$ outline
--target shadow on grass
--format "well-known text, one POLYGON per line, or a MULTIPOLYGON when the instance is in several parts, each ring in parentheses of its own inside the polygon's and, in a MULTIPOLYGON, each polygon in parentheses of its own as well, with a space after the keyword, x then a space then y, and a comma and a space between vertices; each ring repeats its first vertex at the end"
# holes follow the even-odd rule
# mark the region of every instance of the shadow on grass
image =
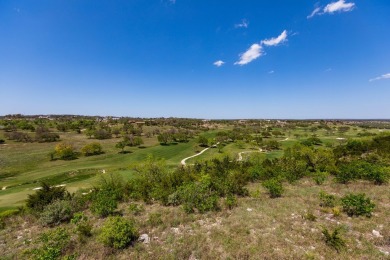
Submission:
POLYGON ((121 151, 117 153, 121 154, 130 154, 134 152, 131 151, 121 151))

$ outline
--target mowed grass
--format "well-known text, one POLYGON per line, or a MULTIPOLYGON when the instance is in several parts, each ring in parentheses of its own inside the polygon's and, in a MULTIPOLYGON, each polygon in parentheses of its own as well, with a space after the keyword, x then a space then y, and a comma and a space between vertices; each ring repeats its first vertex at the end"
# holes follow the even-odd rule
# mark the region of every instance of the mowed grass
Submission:
MULTIPOLYGON (((59 132, 62 142, 72 143, 78 151, 86 144, 93 142, 98 142, 103 146, 104 154, 88 157, 80 156, 77 160, 67 161, 60 160, 50 161, 49 153, 53 151, 56 143, 18 143, 7 140, 5 145, 0 145, 0 208, 18 206, 23 204, 28 194, 34 193, 33 188, 39 187, 39 181, 47 181, 53 185, 66 184, 68 190, 73 191, 90 188, 100 176, 103 170, 107 173, 119 173, 126 179, 131 178, 134 173, 132 166, 137 163, 144 161, 148 156, 165 159, 168 166, 175 167, 179 165, 181 160, 195 154, 204 148, 199 147, 195 138, 186 143, 169 144, 165 146, 159 144, 156 137, 147 138, 143 137, 144 143, 143 148, 133 147, 126 147, 127 153, 121 155, 115 145, 122 138, 115 138, 103 140, 88 139, 85 135, 68 132, 64 133, 59 132)), ((201 161, 228 156, 237 160, 239 152, 244 152, 242 156, 244 160, 253 153, 257 153, 257 147, 253 144, 245 144, 229 143, 219 152, 217 148, 211 148, 200 156, 190 159, 185 163, 192 164, 201 161)), ((278 138, 283 149, 289 147, 313 134, 312 132, 301 127, 289 132, 285 132, 285 136, 278 138), (295 134, 299 135, 298 139, 295 134)), ((362 132, 360 128, 352 129, 343 135, 336 132, 329 136, 325 130, 319 130, 315 133, 324 143, 335 146, 341 143, 337 138, 349 138, 356 137, 357 133, 362 132)), ((282 149, 260 154, 266 158, 273 159, 283 155, 282 149)), ((217 130, 200 133, 208 138, 213 138, 217 130)), ((380 129, 374 129, 369 132, 380 133, 380 129)), ((3 138, 4 131, 0 131, 0 138, 3 138)))
POLYGON ((143 161, 149 156, 164 159, 168 166, 175 167, 179 165, 181 160, 185 157, 195 154, 196 146, 196 139, 193 139, 186 143, 182 143, 167 145, 160 145, 156 137, 144 138, 143 148, 133 147, 126 147, 127 153, 123 154, 119 153, 119 149, 115 148, 115 144, 122 139, 116 138, 101 140, 88 139, 84 134, 66 133, 59 133, 61 136, 61 141, 70 143, 80 150, 85 144, 93 142, 99 142, 103 147, 104 154, 89 157, 81 156, 78 159, 69 161, 60 160, 50 161, 49 153, 53 151, 57 143, 19 143, 7 141, 5 145, 0 145, 0 208, 15 207, 23 204, 28 194, 34 193, 33 188, 39 187, 39 181, 48 181, 51 185, 66 184, 68 191, 74 191, 91 187, 96 181, 99 175, 102 174, 103 170, 107 173, 116 172, 120 173, 125 179, 130 178, 133 173, 130 166, 143 161), (83 174, 88 171, 90 174, 83 174))

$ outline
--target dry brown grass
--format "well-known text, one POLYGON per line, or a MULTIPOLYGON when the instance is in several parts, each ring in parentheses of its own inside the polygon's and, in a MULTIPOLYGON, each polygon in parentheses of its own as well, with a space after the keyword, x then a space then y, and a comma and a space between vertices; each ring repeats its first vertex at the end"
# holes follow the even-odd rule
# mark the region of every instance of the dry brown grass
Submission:
MULTIPOLYGON (((76 241, 70 251, 77 252, 79 259, 390 259, 381 251, 390 251, 390 186, 375 186, 366 182, 357 182, 347 185, 337 184, 329 180, 323 186, 316 186, 312 180, 304 179, 293 185, 285 185, 285 192, 281 198, 271 200, 259 183, 248 185, 252 197, 240 198, 237 207, 231 210, 223 209, 221 211, 204 214, 187 214, 179 207, 164 207, 157 204, 144 205, 145 210, 134 216, 128 209, 129 203, 120 204, 120 210, 125 218, 135 218, 141 234, 147 233, 151 239, 149 244, 138 243, 124 250, 114 251, 103 246, 95 240, 98 230, 104 220, 95 217, 87 212, 94 225, 94 235, 84 245, 76 241), (334 216, 331 209, 320 208, 318 195, 321 190, 341 196, 350 192, 365 192, 377 205, 372 217, 351 218, 342 212, 339 216, 334 216), (324 226, 330 230, 341 225, 345 229, 342 235, 348 247, 339 253, 325 244, 321 231, 324 226), (315 221, 307 220, 307 212, 317 217, 315 221), (371 231, 378 230, 383 237, 375 237, 371 231), (151 216, 159 216, 158 222, 150 221, 151 216)), ((8 223, 5 230, 0 231, 0 255, 23 258, 21 253, 32 245, 38 234, 44 231, 33 218, 19 217, 8 223), (25 243, 32 238, 32 243, 25 243)), ((67 225, 71 233, 72 224, 67 225)))

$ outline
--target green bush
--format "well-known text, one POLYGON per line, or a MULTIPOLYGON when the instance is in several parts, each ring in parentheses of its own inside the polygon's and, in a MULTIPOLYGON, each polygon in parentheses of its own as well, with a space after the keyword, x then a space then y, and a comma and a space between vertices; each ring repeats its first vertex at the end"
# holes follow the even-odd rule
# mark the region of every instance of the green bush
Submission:
POLYGON ((53 226, 58 225, 62 222, 66 222, 70 220, 71 219, 73 214, 72 207, 70 201, 66 200, 58 200, 46 206, 40 215, 39 222, 44 226, 53 226))
POLYGON ((237 201, 237 197, 236 199, 235 195, 229 193, 226 197, 225 202, 226 207, 229 209, 231 209, 237 206, 238 205, 237 201))
POLYGON ((336 180, 341 183, 347 183, 350 181, 357 179, 362 179, 374 182, 375 184, 379 185, 387 183, 389 178, 389 173, 387 168, 382 166, 373 164, 365 161, 354 161, 349 163, 341 165, 339 173, 336 176, 336 180))
POLYGON ((325 243, 329 246, 333 248, 338 252, 339 252, 344 248, 346 247, 346 245, 344 240, 341 236, 340 231, 341 233, 341 228, 339 227, 338 226, 331 234, 327 228, 323 228, 322 233, 324 235, 325 243))
POLYGON ((276 179, 270 179, 264 182, 263 181, 263 186, 267 189, 269 193, 271 198, 274 198, 281 197, 281 196, 283 192, 283 187, 281 181, 280 181, 276 179))
POLYGON ((124 183, 123 179, 119 174, 115 173, 110 173, 108 174, 100 175, 100 177, 97 184, 97 190, 102 191, 109 192, 116 199, 114 200, 120 201, 123 199, 125 191, 124 190, 124 183))
POLYGON ((76 227, 76 232, 78 235, 80 241, 85 241, 85 238, 88 237, 92 236, 92 226, 88 219, 89 218, 82 213, 75 213, 71 221, 71 223, 75 225, 76 227))
POLYGON ((180 187, 178 192, 179 192, 180 201, 182 202, 184 210, 188 213, 193 213, 196 209, 200 213, 204 213, 208 211, 218 210, 219 208, 218 201, 218 197, 216 193, 210 189, 209 185, 205 183, 190 183, 180 187))
POLYGON ((320 206, 323 207, 327 207, 331 208, 335 207, 337 203, 337 199, 336 196, 329 194, 323 191, 322 190, 319 194, 320 202, 320 206))
POLYGON ((366 179, 371 181, 375 183, 373 184, 380 185, 388 183, 388 181, 390 177, 389 172, 390 174, 390 168, 388 167, 384 167, 374 166, 366 175, 366 179))
POLYGON ((371 202, 371 198, 367 198, 365 194, 349 194, 341 198, 341 199, 343 210, 343 211, 347 213, 348 216, 359 216, 364 215, 367 217, 371 217, 373 209, 375 208, 375 204, 371 202))
POLYGON ((110 192, 112 191, 100 190, 102 191, 97 191, 92 197, 91 210, 93 213, 101 217, 106 217, 113 214, 117 208, 117 200, 114 193, 110 192))
POLYGON ((326 172, 318 171, 314 173, 313 178, 313 179, 317 185, 322 185, 326 180, 329 174, 326 172))
POLYGON ((114 217, 109 217, 106 221, 101 229, 99 239, 104 245, 117 249, 121 249, 126 247, 136 240, 138 237, 138 232, 133 221, 127 220, 122 217, 116 216, 114 217))
POLYGON ((58 229, 51 230, 40 235, 39 240, 41 244, 38 248, 31 250, 31 253, 34 259, 43 260, 53 260, 58 258, 63 255, 63 252, 70 243, 70 236, 68 232, 67 232, 65 228, 56 228, 58 229))
POLYGON ((77 158, 77 153, 73 145, 66 143, 60 143, 55 146, 55 155, 57 155, 60 159, 65 160, 72 160, 77 158))
POLYGON ((42 188, 38 190, 33 194, 28 195, 28 200, 27 198, 26 204, 27 208, 40 212, 41 211, 45 208, 45 206, 55 201, 56 200, 61 200, 69 196, 69 193, 66 191, 64 187, 50 187, 50 185, 44 182, 41 183, 42 188))
POLYGON ((81 153, 86 156, 98 155, 104 152, 103 151, 101 144, 97 142, 93 142, 93 143, 88 144, 84 146, 81 150, 81 153))

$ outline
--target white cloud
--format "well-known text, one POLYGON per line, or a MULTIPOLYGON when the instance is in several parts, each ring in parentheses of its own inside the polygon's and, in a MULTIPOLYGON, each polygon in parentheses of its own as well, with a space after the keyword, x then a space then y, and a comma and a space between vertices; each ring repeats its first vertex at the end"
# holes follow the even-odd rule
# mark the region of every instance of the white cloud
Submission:
POLYGON ((320 13, 321 9, 322 8, 318 7, 314 9, 312 13, 308 16, 307 15, 307 19, 309 19, 320 13))
POLYGON ((336 12, 347 12, 352 11, 355 6, 355 3, 351 2, 350 3, 346 3, 345 0, 340 0, 336 2, 332 2, 328 4, 322 9, 321 11, 322 7, 316 7, 311 14, 307 16, 307 19, 309 19, 317 15, 322 15, 328 13, 328 14, 332 14, 336 12))
POLYGON ((221 60, 219 60, 213 63, 213 65, 217 66, 215 67, 220 67, 224 64, 226 63, 221 60))
POLYGON ((267 46, 276 46, 281 43, 287 40, 287 32, 285 29, 278 37, 274 38, 268 39, 261 41, 261 43, 267 46))
POLYGON ((388 74, 385 74, 375 78, 369 80, 370 82, 378 80, 386 79, 390 79, 390 73, 386 73, 388 74))
POLYGON ((324 13, 344 12, 346 12, 350 11, 354 8, 355 4, 356 3, 345 3, 345 0, 338 0, 340 1, 329 3, 331 4, 326 5, 323 11, 324 11, 324 13))
POLYGON ((234 63, 236 65, 245 65, 249 63, 263 55, 263 47, 259 44, 255 43, 244 53, 240 55, 240 60, 234 63))
POLYGON ((272 70, 267 73, 269 74, 274 74, 275 73, 274 70, 272 70))
POLYGON ((242 23, 236 24, 235 23, 235 28, 248 28, 249 24, 249 22, 245 19, 244 19, 240 22, 242 23))

